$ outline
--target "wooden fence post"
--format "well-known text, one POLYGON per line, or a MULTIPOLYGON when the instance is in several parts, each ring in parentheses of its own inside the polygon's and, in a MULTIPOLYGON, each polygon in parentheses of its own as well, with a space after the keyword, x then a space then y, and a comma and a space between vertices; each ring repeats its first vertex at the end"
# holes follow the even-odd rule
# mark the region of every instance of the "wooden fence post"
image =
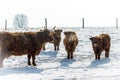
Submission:
POLYGON ((84 30, 84 18, 82 18, 82 27, 84 30))
POLYGON ((118 18, 116 18, 116 29, 118 29, 118 18))
POLYGON ((45 29, 47 29, 47 18, 45 18, 45 29))
POLYGON ((7 18, 5 21, 5 30, 7 30, 7 18))

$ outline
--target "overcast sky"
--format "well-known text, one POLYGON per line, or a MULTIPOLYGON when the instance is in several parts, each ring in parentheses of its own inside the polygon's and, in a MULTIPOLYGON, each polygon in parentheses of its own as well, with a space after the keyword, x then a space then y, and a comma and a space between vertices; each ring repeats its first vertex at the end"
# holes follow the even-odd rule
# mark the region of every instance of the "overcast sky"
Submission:
POLYGON ((85 25, 88 26, 114 26, 115 24, 116 17, 118 17, 119 20, 120 18, 120 0, 0 0, 0 27, 3 27, 4 25, 5 19, 9 20, 8 21, 8 27, 11 27, 12 25, 15 14, 19 14, 20 13, 25 14, 28 18, 29 26, 31 27, 35 27, 44 26, 44 19, 47 18, 48 20, 48 26, 54 26, 54 25, 62 27, 63 26, 79 27, 83 25, 82 24, 81 20, 84 16, 85 20, 85 25))

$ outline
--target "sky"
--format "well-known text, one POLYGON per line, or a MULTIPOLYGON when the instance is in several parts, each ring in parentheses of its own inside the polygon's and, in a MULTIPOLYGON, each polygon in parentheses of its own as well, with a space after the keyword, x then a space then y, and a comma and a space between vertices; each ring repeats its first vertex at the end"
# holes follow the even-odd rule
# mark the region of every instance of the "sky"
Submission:
POLYGON ((86 19, 85 20, 85 26, 99 26, 97 27, 103 26, 101 27, 108 26, 115 26, 116 24, 116 17, 117 17, 119 21, 120 16, 120 12, 119 8, 120 8, 119 2, 120 4, 119 0, 0 0, 0 27, 4 27, 5 21, 5 19, 7 19, 8 25, 8 27, 13 27, 13 20, 15 15, 18 14, 25 14, 28 18, 28 26, 31 27, 37 27, 44 26, 45 24, 45 18, 47 18, 48 24, 48 26, 53 27, 51 26, 68 27, 81 27, 82 25, 82 18, 86 19))

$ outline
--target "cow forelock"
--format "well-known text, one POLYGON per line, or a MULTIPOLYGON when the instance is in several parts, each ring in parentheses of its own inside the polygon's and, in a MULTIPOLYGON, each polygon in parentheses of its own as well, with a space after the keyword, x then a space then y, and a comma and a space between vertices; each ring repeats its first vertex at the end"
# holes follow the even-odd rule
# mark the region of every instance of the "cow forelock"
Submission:
POLYGON ((96 53, 98 53, 100 50, 100 44, 96 43, 93 43, 93 47, 96 53))
POLYGON ((56 35, 55 38, 56 39, 60 39, 61 36, 60 35, 56 35))
POLYGON ((70 42, 74 40, 76 38, 74 37, 75 35, 70 34, 68 37, 68 41, 70 42))
POLYGON ((98 46, 98 44, 94 43, 93 45, 94 47, 98 46))

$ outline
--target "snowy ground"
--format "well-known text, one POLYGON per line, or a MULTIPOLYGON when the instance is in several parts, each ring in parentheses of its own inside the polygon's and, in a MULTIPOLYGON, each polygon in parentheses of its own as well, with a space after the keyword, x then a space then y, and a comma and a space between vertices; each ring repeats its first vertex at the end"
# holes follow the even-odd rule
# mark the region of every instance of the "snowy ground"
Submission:
MULTIPOLYGON (((120 80, 120 45, 120 32, 119 28, 118 30, 114 28, 87 28, 83 29, 79 28, 75 27, 77 28, 72 28, 66 29, 68 28, 63 28, 63 32, 69 30, 75 31, 76 32, 79 39, 79 43, 74 54, 74 59, 70 60, 69 61, 66 57, 66 52, 64 48, 63 41, 63 40, 61 41, 60 50, 58 51, 54 51, 54 49, 53 45, 48 43, 46 47, 46 50, 41 52, 39 56, 36 57, 36 61, 37 65, 36 67, 31 66, 27 66, 27 57, 26 55, 17 57, 13 56, 9 57, 9 58, 4 60, 4 68, 1 68, 0 71, 0 80, 120 80), (90 36, 93 36, 101 34, 102 33, 109 33, 112 39, 111 43, 110 58, 108 59, 107 60, 104 56, 104 51, 99 62, 98 60, 96 61, 94 60, 94 56, 91 44, 91 42, 89 39, 90 36)), ((62 32, 62 38, 64 38, 64 34, 62 32)))

